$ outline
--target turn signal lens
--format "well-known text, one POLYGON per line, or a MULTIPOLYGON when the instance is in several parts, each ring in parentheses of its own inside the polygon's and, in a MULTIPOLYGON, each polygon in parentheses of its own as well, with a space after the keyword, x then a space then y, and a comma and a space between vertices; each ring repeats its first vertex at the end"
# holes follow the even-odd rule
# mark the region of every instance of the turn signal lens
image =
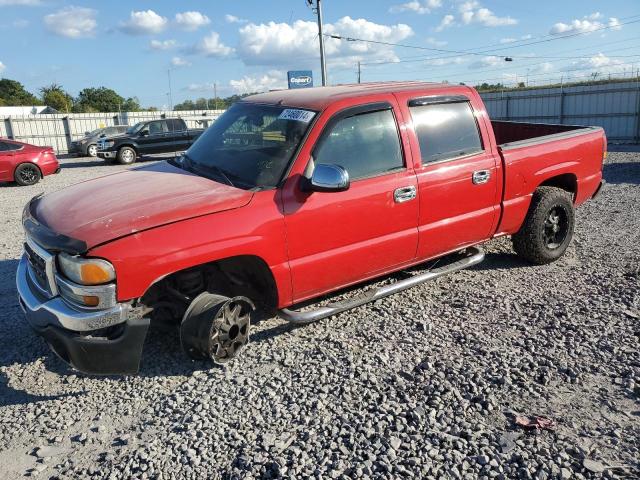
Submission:
POLYGON ((99 304, 99 298, 95 296, 82 296, 83 302, 86 306, 93 307, 97 307, 99 304))
POLYGON ((63 274, 69 279, 77 284, 86 285, 98 285, 107 283, 115 280, 115 271, 112 265, 105 260, 100 259, 84 258, 70 255, 66 253, 61 253, 58 257, 58 264, 63 274))

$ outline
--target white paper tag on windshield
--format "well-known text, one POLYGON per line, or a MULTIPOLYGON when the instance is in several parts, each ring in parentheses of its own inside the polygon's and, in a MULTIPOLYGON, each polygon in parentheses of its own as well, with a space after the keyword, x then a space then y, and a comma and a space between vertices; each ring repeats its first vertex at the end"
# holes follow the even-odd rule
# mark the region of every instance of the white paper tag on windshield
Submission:
POLYGON ((315 112, 305 110, 297 109, 284 109, 278 118, 278 119, 300 121, 306 123, 310 122, 313 118, 315 116, 315 112))

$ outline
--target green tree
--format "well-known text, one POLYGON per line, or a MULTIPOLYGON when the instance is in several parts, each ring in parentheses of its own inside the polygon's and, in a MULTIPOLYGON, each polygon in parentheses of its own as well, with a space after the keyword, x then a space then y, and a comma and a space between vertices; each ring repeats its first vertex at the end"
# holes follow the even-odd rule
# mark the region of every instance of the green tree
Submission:
POLYGON ((129 97, 123 102, 121 107, 121 111, 132 112, 136 112, 141 110, 141 106, 138 98, 136 97, 129 97))
POLYGON ((0 80, 0 103, 9 106, 41 105, 42 103, 38 98, 26 90, 20 82, 4 78, 0 80))
POLYGON ((74 110, 80 112, 116 112, 120 110, 125 111, 123 107, 125 99, 118 94, 114 90, 104 87, 86 88, 81 91, 76 99, 74 110))
POLYGON ((61 112, 70 112, 73 106, 73 98, 66 92, 64 90, 61 85, 53 83, 51 85, 40 88, 40 93, 44 104, 61 112))

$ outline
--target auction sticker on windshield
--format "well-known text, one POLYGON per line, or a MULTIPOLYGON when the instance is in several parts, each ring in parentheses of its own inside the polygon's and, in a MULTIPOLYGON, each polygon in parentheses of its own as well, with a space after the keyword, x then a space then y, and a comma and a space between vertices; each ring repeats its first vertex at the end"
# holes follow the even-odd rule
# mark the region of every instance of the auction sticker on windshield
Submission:
POLYGON ((298 109, 284 109, 278 118, 278 119, 300 121, 306 123, 310 122, 315 115, 315 112, 311 111, 304 110, 298 109))

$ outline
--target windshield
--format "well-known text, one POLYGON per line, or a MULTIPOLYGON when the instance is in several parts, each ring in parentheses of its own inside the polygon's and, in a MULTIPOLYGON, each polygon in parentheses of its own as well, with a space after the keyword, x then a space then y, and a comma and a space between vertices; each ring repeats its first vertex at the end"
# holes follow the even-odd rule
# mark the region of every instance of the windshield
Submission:
POLYGON ((134 134, 138 132, 146 122, 138 122, 133 126, 128 128, 126 131, 127 134, 134 134))
POLYGON ((85 136, 90 137, 98 135, 103 129, 101 127, 90 132, 85 136))
POLYGON ((231 185, 246 189, 276 187, 315 115, 312 111, 267 105, 244 103, 237 103, 231 107, 208 128, 189 149, 183 158, 175 163, 182 168, 189 169, 201 175, 219 179, 231 185))

